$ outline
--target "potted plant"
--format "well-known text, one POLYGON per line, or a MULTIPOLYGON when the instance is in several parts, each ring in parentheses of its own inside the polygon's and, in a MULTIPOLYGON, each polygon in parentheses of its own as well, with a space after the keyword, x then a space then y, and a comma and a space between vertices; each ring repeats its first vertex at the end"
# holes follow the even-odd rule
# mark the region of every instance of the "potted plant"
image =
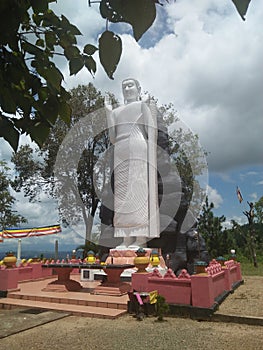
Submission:
POLYGON ((155 306, 156 304, 156 311, 157 321, 161 322, 164 321, 164 315, 166 315, 169 311, 169 306, 166 302, 165 298, 162 296, 158 294, 156 298, 157 300, 155 306))

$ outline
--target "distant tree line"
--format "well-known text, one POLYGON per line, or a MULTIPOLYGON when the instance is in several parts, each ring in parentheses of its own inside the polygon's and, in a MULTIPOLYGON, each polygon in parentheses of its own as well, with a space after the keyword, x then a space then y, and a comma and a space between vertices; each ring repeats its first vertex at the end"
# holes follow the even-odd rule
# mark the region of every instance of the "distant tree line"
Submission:
POLYGON ((251 225, 247 223, 243 225, 238 224, 235 220, 231 220, 231 228, 226 228, 224 224, 226 220, 225 216, 223 215, 219 217, 215 216, 213 212, 214 207, 214 203, 209 203, 207 197, 200 216, 198 225, 199 231, 205 239, 207 246, 207 250, 209 251, 211 258, 215 258, 219 256, 224 256, 226 257, 230 255, 230 250, 235 249, 238 256, 243 256, 249 259, 255 265, 253 248, 255 250, 256 256, 262 256, 263 246, 263 222, 262 218, 263 200, 262 196, 254 205, 254 218, 252 230, 253 230, 253 236, 251 236, 251 225))

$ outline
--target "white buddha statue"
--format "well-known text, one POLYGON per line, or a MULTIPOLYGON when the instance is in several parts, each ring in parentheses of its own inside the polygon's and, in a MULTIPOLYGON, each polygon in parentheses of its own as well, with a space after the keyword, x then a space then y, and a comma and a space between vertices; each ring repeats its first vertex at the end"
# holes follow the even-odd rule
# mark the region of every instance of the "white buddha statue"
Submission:
POLYGON ((137 80, 133 79, 127 79, 122 82, 122 87, 124 99, 124 105, 113 109, 109 101, 109 97, 105 96, 105 106, 107 113, 107 117, 110 139, 114 147, 114 217, 113 221, 114 231, 114 237, 123 237, 123 243, 117 248, 133 248, 145 246, 147 239, 159 237, 159 220, 158 203, 157 170, 157 113, 156 106, 154 102, 147 103, 142 101, 140 95, 141 89, 137 80))

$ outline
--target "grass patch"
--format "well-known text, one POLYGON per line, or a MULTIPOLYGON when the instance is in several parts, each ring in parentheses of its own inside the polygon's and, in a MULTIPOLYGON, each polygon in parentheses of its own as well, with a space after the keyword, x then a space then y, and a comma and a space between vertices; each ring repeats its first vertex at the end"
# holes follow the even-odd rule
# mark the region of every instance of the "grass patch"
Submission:
POLYGON ((237 259, 241 264, 241 269, 242 275, 247 276, 263 276, 263 263, 261 255, 258 259, 257 264, 258 262, 258 267, 256 268, 254 267, 253 262, 249 261, 250 260, 244 257, 241 257, 237 259))

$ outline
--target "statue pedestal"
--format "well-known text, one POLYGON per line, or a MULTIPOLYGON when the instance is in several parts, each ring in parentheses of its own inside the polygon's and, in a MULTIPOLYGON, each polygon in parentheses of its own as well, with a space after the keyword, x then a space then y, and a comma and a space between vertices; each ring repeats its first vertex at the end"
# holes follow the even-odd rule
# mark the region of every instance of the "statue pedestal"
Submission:
MULTIPOLYGON (((115 249, 110 249, 109 255, 107 259, 106 260, 106 264, 134 264, 134 259, 137 255, 136 254, 137 248, 135 249, 131 249, 127 248, 125 249, 121 249, 113 248, 115 249)), ((144 248, 144 249, 146 252, 146 256, 148 256, 150 257, 152 249, 148 248, 144 248)))
MULTIPOLYGON (((134 265, 134 258, 137 257, 136 253, 137 249, 128 249, 130 248, 123 249, 119 249, 113 248, 115 249, 110 249, 109 255, 107 259, 106 260, 106 264, 122 265, 123 264, 130 264, 134 265)), ((123 272, 120 277, 131 277, 132 274, 138 270, 135 268, 123 270, 123 272)), ((167 270, 165 262, 162 256, 160 256, 160 262, 158 267, 161 271, 165 273, 166 269, 167 270)), ((152 250, 151 248, 143 248, 146 252, 145 256, 150 257, 152 250)), ((146 270, 150 272, 154 269, 151 265, 150 262, 146 270)))
POLYGON ((159 265, 158 267, 147 267, 146 270, 148 273, 152 273, 153 271, 157 269, 162 276, 164 276, 168 269, 166 268, 168 267, 163 267, 159 265))

